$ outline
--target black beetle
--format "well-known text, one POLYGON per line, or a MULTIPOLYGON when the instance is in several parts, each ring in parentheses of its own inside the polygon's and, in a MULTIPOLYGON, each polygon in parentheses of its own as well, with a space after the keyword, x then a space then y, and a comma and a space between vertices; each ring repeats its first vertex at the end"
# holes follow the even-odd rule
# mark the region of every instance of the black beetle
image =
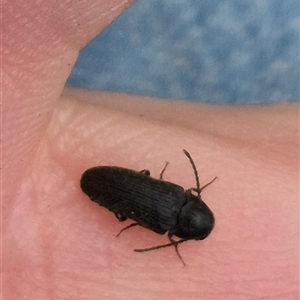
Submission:
POLYGON ((136 222, 122 229, 118 235, 123 231, 133 226, 138 225, 145 227, 157 233, 162 234, 168 231, 169 243, 144 249, 133 249, 137 252, 142 252, 172 246, 174 246, 178 256, 184 264, 184 263, 178 251, 178 245, 189 240, 203 240, 209 235, 213 228, 215 222, 213 213, 209 208, 202 200, 200 195, 202 190, 216 179, 216 177, 200 189, 199 176, 193 160, 187 151, 183 150, 185 154, 189 159, 193 168, 195 174, 197 187, 184 190, 181 186, 162 180, 163 174, 168 164, 166 164, 160 175, 160 179, 151 178, 149 170, 143 170, 139 172, 121 167, 105 166, 94 167, 87 170, 83 173, 81 180, 81 187, 84 193, 88 195, 91 200, 113 212, 120 222, 130 218, 136 222), (173 235, 182 239, 174 241, 173 235), (193 190, 197 195, 192 194, 193 190))

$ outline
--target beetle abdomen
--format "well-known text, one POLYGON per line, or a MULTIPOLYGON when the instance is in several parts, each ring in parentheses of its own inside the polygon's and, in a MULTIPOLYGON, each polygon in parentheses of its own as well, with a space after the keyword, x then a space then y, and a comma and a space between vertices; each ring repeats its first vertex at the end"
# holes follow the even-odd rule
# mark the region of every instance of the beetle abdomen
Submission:
POLYGON ((162 234, 174 227, 177 223, 177 217, 180 210, 186 199, 184 189, 176 184, 155 179, 145 174, 121 167, 102 166, 89 169, 83 174, 81 181, 81 188, 92 200, 105 207, 123 218, 129 218, 136 221, 140 225, 156 232, 162 234))

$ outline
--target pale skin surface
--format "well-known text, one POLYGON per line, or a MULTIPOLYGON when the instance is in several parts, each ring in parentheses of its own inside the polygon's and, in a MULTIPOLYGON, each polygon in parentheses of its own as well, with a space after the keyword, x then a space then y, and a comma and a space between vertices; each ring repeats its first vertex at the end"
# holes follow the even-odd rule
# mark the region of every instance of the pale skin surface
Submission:
POLYGON ((78 1, 67 7, 67 2, 26 1, 24 6, 16 0, 3 3, 3 110, 2 227, 3 299, 240 299, 298 299, 299 273, 298 239, 299 167, 299 107, 295 104, 247 107, 225 107, 187 104, 183 102, 162 102, 158 100, 120 94, 67 90, 61 95, 64 85, 81 48, 113 21, 129 4, 125 1, 78 1), (206 240, 179 245, 179 250, 188 267, 183 267, 172 248, 145 253, 134 253, 132 249, 152 246, 167 242, 167 238, 142 228, 133 227, 118 238, 114 236, 125 225, 118 222, 114 215, 90 201, 81 191, 79 185, 80 176, 86 168, 97 165, 118 165, 138 170, 150 169, 152 175, 157 178, 166 161, 171 162, 163 178, 188 188, 196 185, 191 167, 181 148, 189 150, 197 165, 202 185, 217 175, 219 179, 202 192, 202 197, 215 213, 216 227, 206 240))

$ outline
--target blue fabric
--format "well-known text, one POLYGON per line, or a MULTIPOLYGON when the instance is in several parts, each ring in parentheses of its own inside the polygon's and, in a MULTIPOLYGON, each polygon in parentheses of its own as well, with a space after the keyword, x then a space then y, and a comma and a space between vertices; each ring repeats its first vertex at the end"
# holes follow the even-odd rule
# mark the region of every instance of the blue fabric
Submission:
POLYGON ((156 0, 137 0, 135 4, 83 50, 67 83, 70 86, 132 93, 153 96, 223 104, 262 103, 289 101, 299 101, 299 2, 295 0, 156 0))

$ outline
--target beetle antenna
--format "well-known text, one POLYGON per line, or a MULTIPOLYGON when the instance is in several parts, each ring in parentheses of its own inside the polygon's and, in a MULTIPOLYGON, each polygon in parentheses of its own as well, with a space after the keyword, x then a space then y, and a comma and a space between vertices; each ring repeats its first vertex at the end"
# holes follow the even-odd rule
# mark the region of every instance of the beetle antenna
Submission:
POLYGON ((197 169, 196 168, 195 164, 191 156, 187 150, 183 149, 183 151, 188 158, 191 164, 194 171, 194 173, 196 178, 197 190, 198 196, 200 199, 200 194, 201 190, 200 187, 200 183, 197 169))
POLYGON ((155 246, 149 248, 139 249, 134 249, 135 252, 145 252, 155 250, 172 246, 174 246, 176 253, 179 258, 185 267, 185 265, 186 265, 181 256, 178 250, 178 245, 182 243, 188 241, 185 239, 181 239, 183 240, 175 241, 171 240, 171 242, 166 244, 155 246))
POLYGON ((169 243, 161 245, 155 246, 149 248, 139 249, 134 249, 135 252, 144 252, 148 251, 155 250, 168 247, 173 246, 175 246, 184 242, 188 240, 183 239, 182 240, 176 241, 172 241, 169 243))

